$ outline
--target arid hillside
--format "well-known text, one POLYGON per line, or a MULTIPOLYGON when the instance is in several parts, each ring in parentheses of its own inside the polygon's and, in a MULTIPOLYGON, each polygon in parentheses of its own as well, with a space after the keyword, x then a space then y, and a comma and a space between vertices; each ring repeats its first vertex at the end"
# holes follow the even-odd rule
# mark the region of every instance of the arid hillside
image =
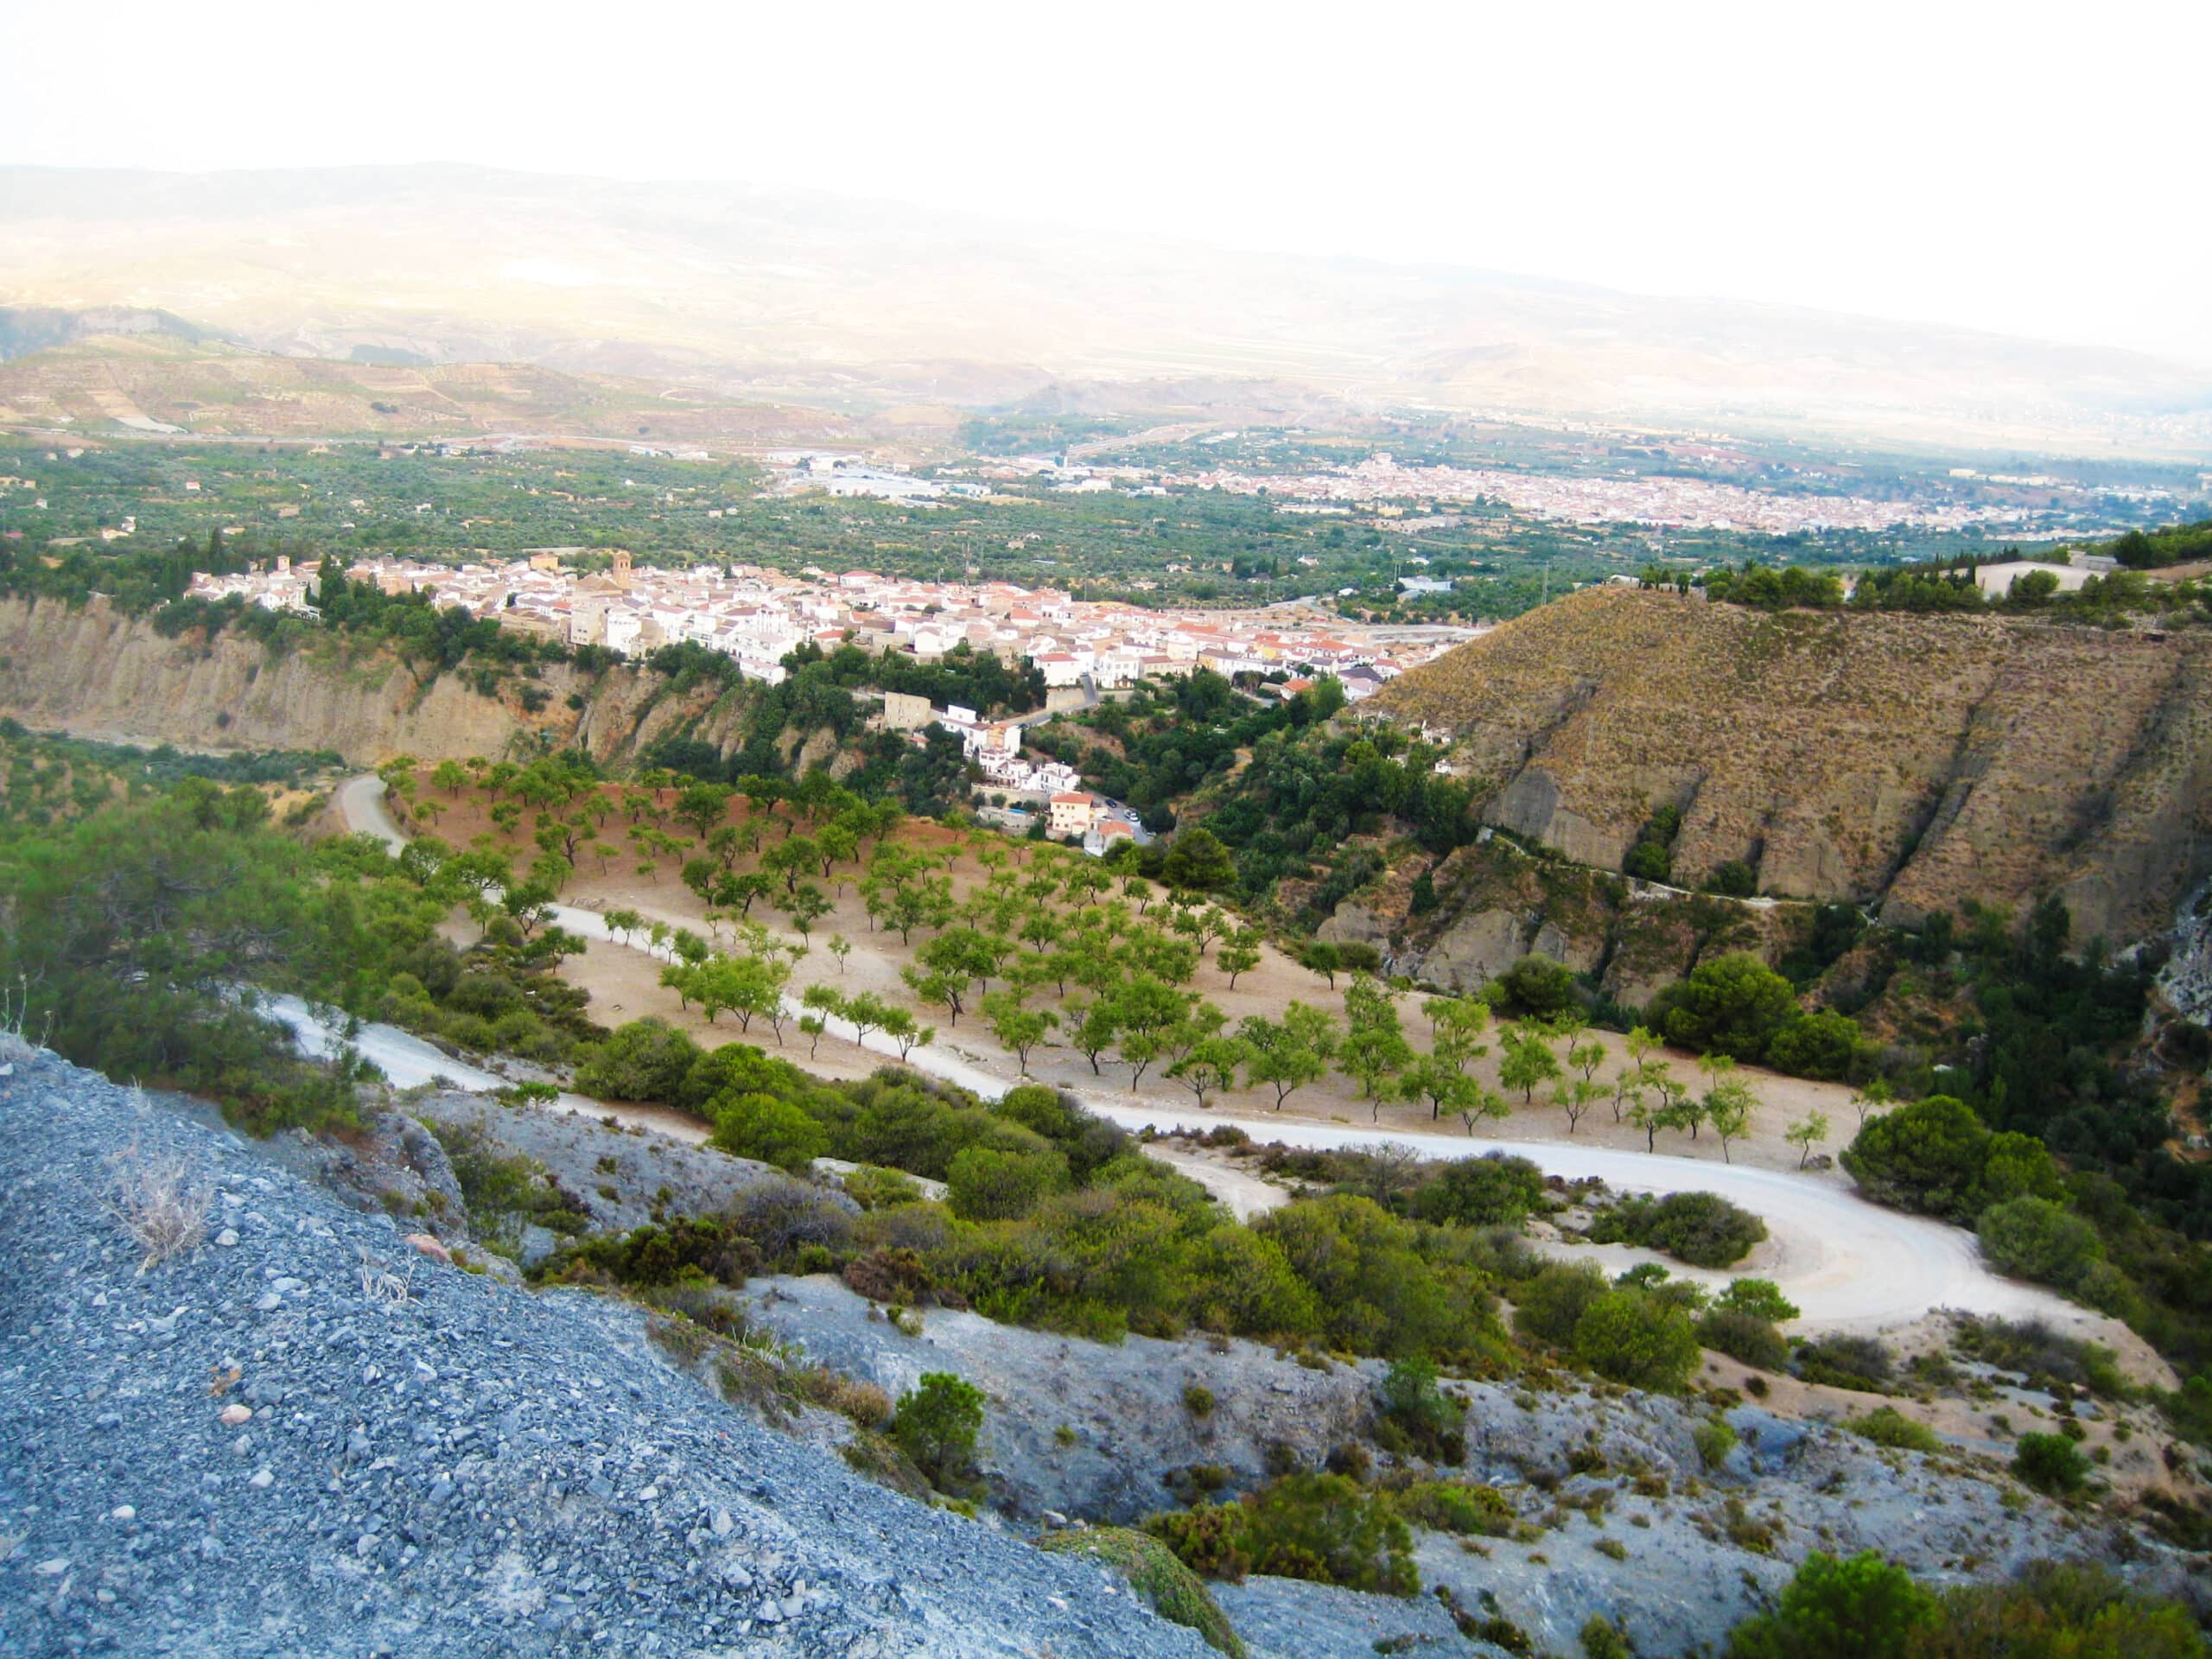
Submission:
POLYGON ((220 436, 315 437, 385 435, 460 438, 497 433, 740 446, 850 440, 854 428, 837 414, 756 401, 735 402, 665 381, 563 372, 527 364, 337 361, 282 355, 143 332, 94 335, 0 364, 0 425, 99 432, 110 427, 220 436))
POLYGON ((2206 785, 2212 778, 2212 639, 2192 633, 2112 632, 2014 620, 1757 612, 1668 594, 1601 588, 1580 593, 1515 621, 1391 684, 1369 707, 1451 734, 1454 766, 1486 785, 1485 820, 1584 862, 1616 871, 1657 808, 1680 808, 1674 879, 1692 885, 1731 859, 1751 865, 1763 893, 1880 903, 1892 921, 1977 899, 2023 906, 2056 893, 2072 908, 2078 938, 2137 938, 2170 923, 2174 901, 2208 863, 2206 785))
POLYGON ((672 732, 732 749, 741 745, 746 688, 708 684, 679 693, 671 681, 644 670, 620 666, 589 674, 564 664, 547 665, 536 684, 548 695, 536 712, 525 708, 517 680, 486 696, 462 673, 431 674, 380 646, 349 646, 332 636, 304 649, 276 653, 238 631, 206 639, 197 630, 170 639, 98 599, 82 608, 0 600, 0 713, 37 730, 59 730, 90 737, 206 748, 330 750, 365 766, 404 753, 428 760, 532 753, 547 747, 583 747, 601 760, 621 760, 672 732))
POLYGON ((865 410, 988 407, 1064 385, 1103 389, 1118 409, 1182 404, 1192 380, 1294 388, 1336 404, 1516 410, 1909 435, 1948 442, 2201 454, 2212 418, 2212 374, 2139 355, 1782 307, 1649 296, 1482 270, 1238 252, 823 194, 698 182, 636 182, 427 166, 195 174, 0 167, 0 305, 48 309, 159 308, 195 331, 281 355, 423 364, 505 363, 644 379, 729 398, 865 410))

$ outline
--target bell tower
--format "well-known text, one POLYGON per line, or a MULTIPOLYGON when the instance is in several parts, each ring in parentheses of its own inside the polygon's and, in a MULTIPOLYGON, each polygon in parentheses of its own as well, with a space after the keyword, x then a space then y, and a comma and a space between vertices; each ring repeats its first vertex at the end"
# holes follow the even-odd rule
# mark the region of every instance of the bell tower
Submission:
POLYGON ((612 553, 612 580, 618 588, 626 591, 631 588, 632 577, 632 556, 628 549, 616 548, 612 553))

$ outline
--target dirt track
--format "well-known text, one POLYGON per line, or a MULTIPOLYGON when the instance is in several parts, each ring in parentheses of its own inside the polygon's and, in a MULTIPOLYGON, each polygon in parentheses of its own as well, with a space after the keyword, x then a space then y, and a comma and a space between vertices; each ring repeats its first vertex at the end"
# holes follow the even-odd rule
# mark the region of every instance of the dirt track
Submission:
MULTIPOLYGON (((1071 1090, 1093 1111, 1129 1128, 1198 1130, 1233 1123, 1257 1139, 1316 1149, 1393 1142, 1435 1158, 1509 1150, 1569 1179, 1592 1174, 1624 1191, 1714 1191, 1764 1218, 1772 1236, 1745 1268, 1776 1281, 1804 1312, 1804 1326, 1867 1332, 1911 1323, 1939 1307, 2042 1320, 2117 1347, 2135 1370, 2164 1369, 2133 1333, 2047 1291, 1992 1274, 1968 1231, 1866 1203, 1840 1173, 1801 1173, 1780 1130, 1808 1109, 1827 1110, 1842 1138, 1854 1125, 1843 1088, 1750 1071, 1762 1106, 1752 1134, 1736 1142, 1726 1162, 1708 1135, 1701 1145, 1674 1137, 1661 1154, 1645 1152, 1642 1135, 1599 1106, 1571 1139, 1560 1135, 1558 1114, 1541 1108, 1517 1113, 1491 1136, 1475 1139, 1432 1124, 1418 1108, 1385 1106, 1373 1117, 1341 1077, 1303 1092, 1289 1111, 1263 1111, 1249 1095, 1202 1112, 1147 1085, 1136 1093, 1093 1076, 1079 1055, 1057 1048, 1033 1054, 1029 1076, 1071 1090)), ((625 906, 670 923, 703 927, 693 895, 676 884, 579 877, 574 894, 592 905, 559 906, 558 925, 591 941, 563 969, 605 1014, 630 1020, 651 1013, 709 1043, 740 1039, 731 1018, 709 1025, 658 984, 659 964, 644 946, 613 943, 598 908, 625 906)), ((793 988, 817 980, 905 1000, 895 937, 874 932, 850 891, 821 924, 793 988), (855 944, 843 972, 818 944, 839 930, 855 944)), ((995 1098, 1022 1075, 973 1016, 909 1058, 917 1068, 995 1098)), ((1316 976, 1271 950, 1260 969, 1206 989, 1231 1015, 1277 1011, 1294 996, 1325 1006, 1335 1001, 1316 976)), ((857 1046, 849 1026, 833 1019, 815 1057, 788 1020, 781 1052, 825 1077, 863 1076, 897 1054, 879 1033, 857 1046)), ((405 838, 384 810, 380 779, 353 779, 337 795, 349 824, 397 847, 405 838)), ((1255 1177, 1217 1166, 1213 1173, 1188 1168, 1241 1214, 1267 1206, 1255 1177)), ((384 1028, 372 1027, 372 1053, 400 1083, 421 1080, 385 1062, 384 1028)), ((1427 1023, 1414 1005, 1408 1009, 1408 1036, 1424 1046, 1427 1023)), ((1683 1275, 1720 1283, 1731 1275, 1675 1267, 1683 1275)), ((747 1038, 774 1047, 772 1033, 756 1028, 747 1038)))

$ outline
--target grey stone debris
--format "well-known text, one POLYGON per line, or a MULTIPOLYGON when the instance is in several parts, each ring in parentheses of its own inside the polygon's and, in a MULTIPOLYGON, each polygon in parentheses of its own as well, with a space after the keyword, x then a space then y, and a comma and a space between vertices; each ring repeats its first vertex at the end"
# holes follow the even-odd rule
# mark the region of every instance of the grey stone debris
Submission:
POLYGON ((424 1259, 406 1302, 376 1301, 360 1292, 360 1252, 393 1258, 404 1249, 391 1217, 358 1212, 227 1131, 186 1115, 142 1111, 107 1081, 40 1054, 0 1084, 0 1390, 11 1403, 0 1473, 0 1531, 17 1541, 0 1561, 0 1653, 29 1658, 98 1652, 230 1659, 243 1656, 774 1655, 802 1659, 984 1659, 1051 1651, 1065 1659, 1199 1659, 1210 1652, 1192 1632, 1157 1619, 1088 1562, 1038 1553, 1006 1529, 923 1506, 857 1478, 831 1452, 778 1435, 670 1368, 632 1310, 579 1291, 531 1292, 424 1259), (234 1197, 215 1242, 143 1274, 100 1205, 111 1154, 134 1140, 234 1197), (246 1433, 219 1421, 230 1403, 253 1405, 246 1433), (209 1386, 233 1364, 243 1375, 219 1399, 209 1386), (174 1321, 160 1344, 144 1333, 155 1319, 174 1321))

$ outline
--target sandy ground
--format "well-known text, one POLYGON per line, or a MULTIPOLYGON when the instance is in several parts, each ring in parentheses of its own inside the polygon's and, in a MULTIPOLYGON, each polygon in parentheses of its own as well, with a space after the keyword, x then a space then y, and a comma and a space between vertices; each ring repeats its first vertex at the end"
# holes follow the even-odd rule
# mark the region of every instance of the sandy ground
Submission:
MULTIPOLYGON (((2131 1332, 2045 1291, 1990 1274, 1969 1232, 1865 1203, 1840 1172, 1802 1172, 1782 1129, 1809 1109, 1827 1112, 1837 1145, 1856 1127, 1847 1089, 1744 1070, 1760 1103, 1752 1130, 1724 1154, 1714 1135, 1662 1135, 1657 1156, 1645 1150, 1644 1136, 1599 1104, 1571 1137, 1560 1111, 1539 1103, 1470 1138, 1456 1122, 1437 1123, 1425 1107, 1359 1101, 1354 1082, 1335 1075, 1296 1094, 1284 1111, 1268 1110, 1272 1093, 1237 1092, 1202 1112, 1180 1086, 1149 1074, 1133 1092, 1127 1067, 1108 1063, 1096 1077, 1079 1052, 1050 1046, 1033 1052, 1027 1076, 1070 1090, 1100 1114, 1128 1127, 1195 1131, 1231 1122, 1256 1139, 1310 1147, 1398 1143, 1434 1158, 1502 1148, 1522 1153, 1568 1179, 1592 1174, 1624 1191, 1715 1191, 1765 1218, 1773 1236, 1743 1271, 1773 1278, 1805 1312, 1805 1326, 1866 1332, 1888 1329, 1941 1308, 2044 1320, 2116 1347, 2135 1371, 2153 1376, 2165 1370, 2131 1332)), ((616 906, 705 933, 702 905, 665 869, 654 880, 589 859, 565 893, 560 925, 587 938, 586 951, 563 963, 563 975, 591 992, 596 1014, 609 1023, 653 1014, 709 1044, 744 1039, 778 1050, 777 1035, 756 1018, 749 1033, 728 1014, 710 1023, 658 983, 661 964, 643 945, 613 943, 601 913, 616 906)), ((874 931, 852 881, 845 880, 792 978, 791 999, 817 981, 912 1005, 898 970, 912 955, 893 932, 874 931), (835 931, 854 945, 842 967, 821 944, 835 931)), ((1252 1014, 1276 1014, 1293 998, 1338 1013, 1342 994, 1272 947, 1232 990, 1208 957, 1196 985, 1236 1020, 1252 1014)), ((1023 1075, 973 1014, 948 1027, 931 1010, 939 1038, 911 1058, 919 1068, 994 1097, 1023 1075)), ((897 1056, 877 1035, 862 1049, 840 1020, 811 1052, 794 1018, 785 1022, 779 1052, 824 1077, 864 1076, 897 1056)), ((1167 1154, 1241 1214, 1255 1214, 1274 1201, 1258 1178, 1185 1148, 1167 1154)), ((338 804, 354 828, 399 841, 372 777, 342 786, 338 804)), ((489 823, 467 799, 448 812, 437 833, 458 843, 489 823)), ((1430 1033, 1417 996, 1401 999, 1408 1039, 1425 1051, 1430 1033)), ((1601 1080, 1627 1063, 1617 1034, 1589 1033, 1608 1048, 1601 1080)), ((968 857, 952 873, 961 898, 988 874, 968 857)), ((1691 1056, 1670 1054, 1677 1077, 1700 1081, 1691 1056)), ((1719 1283, 1731 1276, 1674 1266, 1677 1273, 1719 1283)), ((1496 1088, 1495 1052, 1477 1070, 1496 1088)), ((949 833, 923 825, 922 836, 949 842, 949 833)), ((570 1109, 606 1113, 607 1106, 581 1102, 570 1109)), ((454 1064, 430 1049, 449 1077, 454 1064)), ((1049 988, 1034 1006, 1052 1007, 1049 988)))

